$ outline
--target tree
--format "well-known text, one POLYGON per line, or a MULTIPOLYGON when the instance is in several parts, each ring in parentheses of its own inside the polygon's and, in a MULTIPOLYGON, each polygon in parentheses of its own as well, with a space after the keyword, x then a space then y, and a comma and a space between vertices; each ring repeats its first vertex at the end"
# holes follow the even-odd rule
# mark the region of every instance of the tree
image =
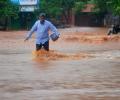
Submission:
POLYGON ((9 19, 12 17, 17 17, 18 15, 18 6, 17 6, 13 4, 8 0, 0 0, 0 18, 4 24, 6 30, 9 22, 9 19))
POLYGON ((103 12, 101 13, 107 12, 108 8, 107 1, 109 0, 93 0, 94 5, 95 3, 95 9, 94 7, 95 12, 103 12))
POLYGON ((40 3, 40 12, 44 12, 51 16, 51 17, 55 16, 54 17, 60 14, 61 13, 60 4, 59 0, 41 0, 40 3))
POLYGON ((108 6, 115 15, 120 15, 120 0, 109 0, 109 2, 107 2, 108 6))
POLYGON ((96 7, 95 6, 95 11, 100 12, 106 12, 104 13, 108 12, 112 12, 113 14, 120 15, 120 0, 92 0, 96 7))
POLYGON ((86 2, 88 1, 86 0, 41 0, 40 7, 40 11, 43 11, 50 15, 52 17, 64 16, 65 19, 67 24, 69 24, 70 16, 72 12, 73 8, 75 11, 76 12, 80 10, 85 6, 83 6, 85 1, 86 2))
POLYGON ((75 3, 74 0, 61 0, 60 5, 62 12, 63 15, 66 20, 66 23, 69 24, 70 16, 72 12, 72 8, 73 8, 75 3))
POLYGON ((79 13, 85 6, 86 2, 80 1, 79 2, 75 2, 75 4, 74 8, 73 8, 76 13, 79 13))

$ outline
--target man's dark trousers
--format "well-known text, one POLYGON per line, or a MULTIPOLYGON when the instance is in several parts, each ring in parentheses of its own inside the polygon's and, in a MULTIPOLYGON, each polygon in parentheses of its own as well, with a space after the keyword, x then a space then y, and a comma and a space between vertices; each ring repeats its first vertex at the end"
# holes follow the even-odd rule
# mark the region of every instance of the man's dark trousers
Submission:
POLYGON ((44 44, 40 43, 41 44, 36 44, 36 51, 40 50, 42 47, 47 51, 49 51, 49 41, 46 41, 44 44))

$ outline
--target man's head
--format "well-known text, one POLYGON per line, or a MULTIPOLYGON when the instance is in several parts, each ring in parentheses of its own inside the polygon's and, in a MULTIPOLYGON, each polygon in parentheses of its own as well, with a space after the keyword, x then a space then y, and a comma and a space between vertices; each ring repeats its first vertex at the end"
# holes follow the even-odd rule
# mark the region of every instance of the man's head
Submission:
POLYGON ((41 25, 42 24, 44 24, 46 15, 45 13, 40 13, 39 17, 41 25))

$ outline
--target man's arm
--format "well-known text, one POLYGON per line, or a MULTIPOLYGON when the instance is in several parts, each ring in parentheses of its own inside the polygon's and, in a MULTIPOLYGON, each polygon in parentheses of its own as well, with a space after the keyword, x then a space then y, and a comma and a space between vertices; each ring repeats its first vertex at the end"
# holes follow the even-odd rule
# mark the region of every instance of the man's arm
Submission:
POLYGON ((26 39, 25 37, 25 41, 29 39, 29 37, 30 39, 32 35, 37 29, 37 20, 36 23, 35 23, 27 34, 26 39))
POLYGON ((49 23, 50 29, 50 30, 58 36, 60 35, 60 34, 55 26, 51 23, 49 23))

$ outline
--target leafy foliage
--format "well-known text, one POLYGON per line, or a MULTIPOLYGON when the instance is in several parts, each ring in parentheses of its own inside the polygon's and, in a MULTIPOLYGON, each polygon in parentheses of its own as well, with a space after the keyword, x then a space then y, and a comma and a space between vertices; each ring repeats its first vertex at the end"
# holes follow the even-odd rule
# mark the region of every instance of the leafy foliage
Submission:
POLYGON ((120 15, 120 0, 109 0, 109 2, 107 2, 108 6, 114 14, 119 15, 120 15))
POLYGON ((18 7, 16 5, 10 4, 12 3, 8 0, 0 0, 0 16, 17 16, 18 12, 18 7))
POLYGON ((11 18, 17 18, 18 16, 18 10, 19 12, 18 7, 17 5, 13 5, 9 0, 0 0, 0 26, 1 24, 3 28, 1 29, 5 30, 8 29, 8 28, 10 21, 11 18))
POLYGON ((67 24, 68 23, 69 17, 72 12, 73 8, 76 12, 82 9, 84 4, 84 2, 88 1, 86 0, 41 0, 40 6, 40 10, 41 12, 45 12, 50 15, 50 16, 55 17, 62 15, 63 15, 66 20, 67 24))
POLYGON ((84 2, 75 2, 74 10, 77 14, 78 13, 84 8, 86 3, 84 2))
POLYGON ((100 12, 111 12, 117 15, 119 15, 120 13, 120 0, 93 0, 93 1, 96 6, 95 11, 100 12))

